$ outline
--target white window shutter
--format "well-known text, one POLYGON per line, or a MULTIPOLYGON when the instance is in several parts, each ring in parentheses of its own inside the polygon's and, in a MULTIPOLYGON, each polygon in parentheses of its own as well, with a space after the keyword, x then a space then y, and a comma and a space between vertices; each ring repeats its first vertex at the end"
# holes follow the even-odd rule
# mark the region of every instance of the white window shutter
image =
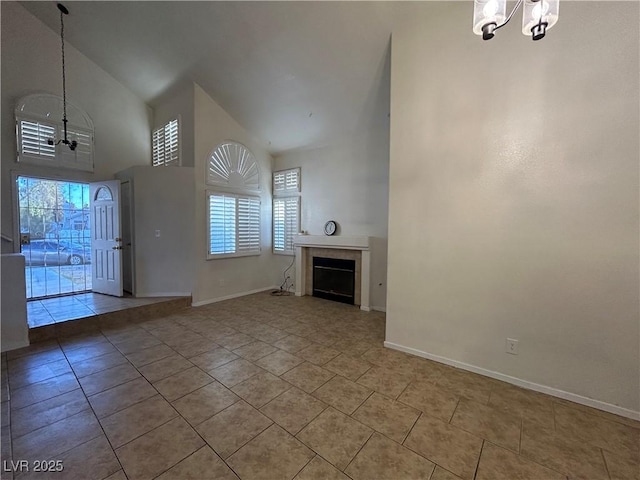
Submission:
POLYGON ((273 228, 274 234, 273 247, 275 252, 283 252, 285 249, 285 199, 281 198, 275 198, 273 206, 273 228))
POLYGON ((293 237, 299 232, 299 212, 300 198, 298 197, 286 198, 285 209, 285 251, 293 252, 294 248, 293 241, 293 237))
POLYGON ((209 258, 214 258, 218 256, 238 256, 260 254, 260 199, 256 197, 231 194, 215 193, 208 193, 209 225, 209 258))
POLYGON ((85 112, 70 104, 66 106, 68 111, 69 117, 66 139, 70 142, 77 141, 77 146, 74 150, 70 150, 69 145, 61 142, 65 137, 64 123, 60 120, 65 113, 63 99, 54 95, 46 94, 31 94, 19 100, 15 110, 17 140, 18 162, 88 171, 93 171, 93 142, 94 130, 92 121, 85 112))
POLYGON ((209 196, 209 252, 211 255, 220 254, 228 254, 236 252, 236 197, 219 194, 214 194, 209 196))
MULTIPOLYGON (((81 129, 69 127, 68 132, 68 140, 77 142, 76 149, 72 151, 67 146, 63 145, 60 151, 60 159, 66 164, 76 164, 81 167, 83 165, 92 167, 92 136, 91 132, 82 131, 81 129)), ((64 132, 60 135, 64 136, 64 132)))
POLYGON ((285 172, 281 171, 279 172, 274 172, 273 177, 273 189, 274 193, 279 193, 284 192, 285 188, 285 176, 286 176, 285 172))
POLYGON ((273 224, 274 234, 273 247, 275 252, 286 253, 291 253, 294 251, 293 238, 299 230, 300 197, 295 197, 279 197, 274 198, 273 215, 273 224))
POLYGON ((179 166, 180 162, 179 151, 179 124, 177 119, 174 119, 165 126, 165 166, 179 166))
POLYGON ((47 140, 56 138, 56 126, 39 122, 34 122, 21 120, 19 124, 19 142, 20 154, 24 155, 33 156, 49 159, 55 159, 55 145, 49 145, 47 140))
POLYGON ((152 135, 152 166, 180 166, 179 131, 179 119, 174 119, 167 123, 166 125, 155 130, 152 135))
POLYGON ((260 200, 255 197, 237 197, 238 227, 238 251, 243 252, 260 251, 260 200))
POLYGON ((283 170, 274 172, 273 177, 273 191, 275 195, 296 193, 300 191, 300 168, 295 168, 293 169, 283 170))
POLYGON ((153 138, 152 145, 153 143, 152 160, 152 166, 162 166, 164 163, 164 129, 158 129, 153 132, 153 138))
POLYGON ((300 206, 301 172, 301 168, 294 168, 285 170, 275 171, 273 175, 273 252, 280 253, 290 254, 294 253, 293 237, 300 231, 300 206))
POLYGON ((225 141, 217 146, 211 155, 208 162, 207 169, 207 184, 251 191, 260 191, 260 168, 254 156, 250 150, 242 144, 231 141, 225 141))
POLYGON ((299 191, 299 169, 292 169, 287 171, 285 177, 285 191, 299 191))

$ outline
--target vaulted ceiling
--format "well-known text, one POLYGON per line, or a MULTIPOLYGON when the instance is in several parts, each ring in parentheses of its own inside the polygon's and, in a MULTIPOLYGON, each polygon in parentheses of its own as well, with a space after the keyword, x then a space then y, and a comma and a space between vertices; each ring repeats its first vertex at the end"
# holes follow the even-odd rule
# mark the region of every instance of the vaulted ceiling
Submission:
MULTIPOLYGON (((405 15, 427 14, 425 2, 172 2, 124 1, 120 2, 74 1, 66 4, 71 14, 64 19, 66 40, 152 106, 168 91, 182 82, 195 81, 239 122, 260 140, 273 153, 322 145, 386 122, 388 113, 390 45, 393 23, 405 15)), ((53 30, 59 32, 59 13, 54 2, 27 2, 20 3, 53 30)), ((447 8, 468 11, 464 19, 470 23, 471 10, 451 2, 447 8)))

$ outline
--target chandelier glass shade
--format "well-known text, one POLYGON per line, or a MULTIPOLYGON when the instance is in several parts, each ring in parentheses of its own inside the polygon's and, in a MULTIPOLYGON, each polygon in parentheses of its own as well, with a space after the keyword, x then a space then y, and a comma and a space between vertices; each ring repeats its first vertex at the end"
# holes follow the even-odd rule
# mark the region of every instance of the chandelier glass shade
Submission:
POLYGON ((506 0, 474 0, 473 31, 476 35, 481 35, 485 41, 495 37, 495 31, 507 24, 519 7, 523 4, 522 34, 530 36, 534 40, 538 40, 544 37, 547 31, 558 22, 559 0, 518 0, 510 14, 506 16, 506 0))

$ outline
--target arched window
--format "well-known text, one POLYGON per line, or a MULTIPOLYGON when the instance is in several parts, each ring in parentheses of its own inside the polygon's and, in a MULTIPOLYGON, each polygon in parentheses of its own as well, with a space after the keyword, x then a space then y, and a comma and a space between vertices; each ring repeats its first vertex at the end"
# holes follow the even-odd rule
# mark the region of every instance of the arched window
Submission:
POLYGON ((64 138, 63 113, 63 103, 62 98, 55 95, 38 93, 26 96, 19 100, 15 110, 18 153, 18 161, 48 166, 93 171, 93 144, 94 130, 93 123, 88 115, 79 108, 67 102, 67 137, 69 141, 77 141, 77 147, 73 151, 66 145, 62 144, 54 145, 57 141, 64 138))
POLYGON ((260 233, 261 215, 261 198, 255 194, 260 190, 260 170, 253 154, 244 145, 231 141, 226 141, 217 146, 209 158, 207 166, 207 184, 219 188, 207 191, 207 223, 208 246, 207 259, 213 259, 234 256, 259 255, 261 251, 261 237, 260 233))
POLYGON ((97 189, 94 199, 94 201, 113 201, 113 196, 111 190, 106 186, 102 186, 97 189))
POLYGON ((236 189, 256 191, 260 191, 260 174, 259 167, 252 152, 246 147, 239 143, 231 141, 225 141, 216 147, 209 159, 208 165, 207 180, 207 184, 229 187, 236 189))

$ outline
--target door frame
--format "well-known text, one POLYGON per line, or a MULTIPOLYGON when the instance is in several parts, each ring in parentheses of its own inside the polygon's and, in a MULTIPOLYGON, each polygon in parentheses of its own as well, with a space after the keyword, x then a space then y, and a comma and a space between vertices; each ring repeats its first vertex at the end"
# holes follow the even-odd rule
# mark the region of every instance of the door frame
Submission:
MULTIPOLYGON (((135 266, 136 250, 135 245, 134 214, 135 207, 134 196, 134 187, 132 179, 126 178, 128 179, 121 179, 121 197, 120 201, 121 217, 122 226, 128 220, 131 248, 129 249, 130 253, 127 255, 123 255, 123 289, 124 287, 124 262, 130 262, 129 270, 131 277, 131 292, 124 291, 130 293, 134 298, 136 295, 136 283, 135 266), (123 193, 126 190, 129 197, 129 204, 126 212, 122 201, 124 196, 123 193)), ((126 242, 123 234, 123 246, 126 242)))
MULTIPOLYGON (((10 241, 12 244, 11 251, 14 253, 21 253, 20 216, 17 180, 19 176, 54 181, 89 184, 93 181, 83 174, 87 173, 70 170, 63 170, 62 174, 52 173, 49 168, 29 165, 23 166, 17 166, 9 170, 11 179, 10 192, 10 209, 12 213, 12 227, 13 231, 11 236, 2 233, 2 242, 10 241)), ((76 293, 65 293, 56 295, 52 297, 81 294, 87 292, 80 292, 76 293)), ((92 293, 92 290, 87 291, 92 293)))

